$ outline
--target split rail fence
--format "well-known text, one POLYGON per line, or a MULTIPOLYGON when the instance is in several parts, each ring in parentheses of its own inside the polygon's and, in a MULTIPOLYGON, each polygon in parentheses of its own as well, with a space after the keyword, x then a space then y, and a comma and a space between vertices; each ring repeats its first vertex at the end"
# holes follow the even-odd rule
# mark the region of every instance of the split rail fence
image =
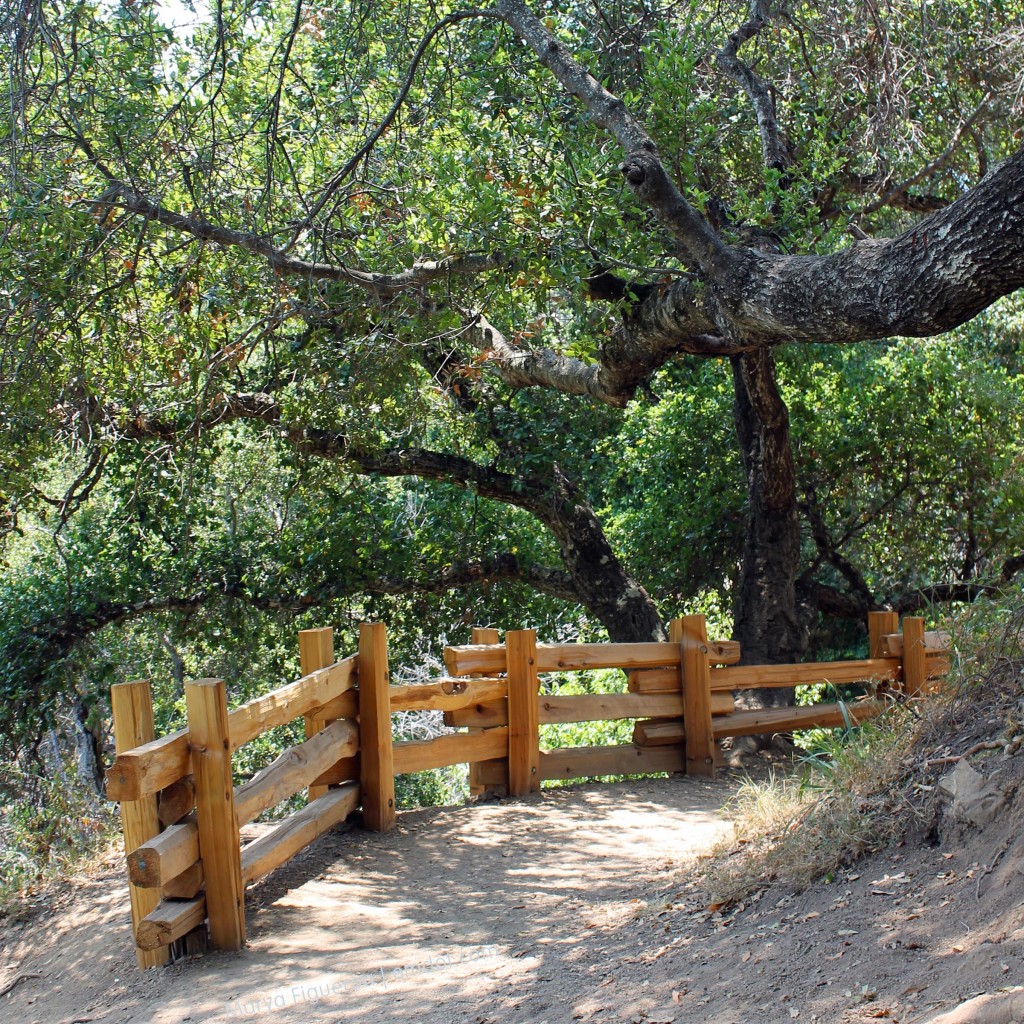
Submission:
POLYGON ((132 681, 111 688, 117 758, 107 773, 107 798, 119 802, 127 856, 133 927, 140 968, 165 962, 172 943, 206 931, 214 948, 237 949, 245 942, 244 890, 360 808, 366 828, 382 832, 395 824, 395 776, 468 762, 472 793, 503 789, 515 797, 538 791, 544 780, 670 772, 713 775, 717 740, 727 737, 841 726, 877 715, 895 693, 917 697, 950 668, 943 635, 925 633, 923 618, 904 618, 901 632, 895 612, 870 615, 870 658, 857 661, 742 667, 737 642, 708 640, 703 616, 693 615, 672 621, 669 642, 625 644, 542 644, 533 630, 508 631, 503 644, 496 629, 474 629, 472 645, 446 648, 444 661, 450 675, 425 684, 390 685, 386 632, 381 624, 361 624, 358 654, 335 661, 331 628, 299 633, 302 678, 229 711, 224 680, 204 679, 186 683, 187 727, 156 739, 149 683, 132 681), (823 683, 872 683, 875 693, 857 701, 737 711, 735 691, 823 683), (307 737, 242 786, 233 786, 231 754, 262 733, 303 717, 307 737), (635 719, 631 744, 541 750, 540 725, 635 719), (544 694, 539 683, 543 673, 622 668, 628 675, 628 692, 575 695, 544 694), (396 742, 392 738, 393 711, 440 710, 454 732, 429 740, 396 742), (268 809, 305 789, 310 802, 256 839, 243 845, 240 829, 268 809))

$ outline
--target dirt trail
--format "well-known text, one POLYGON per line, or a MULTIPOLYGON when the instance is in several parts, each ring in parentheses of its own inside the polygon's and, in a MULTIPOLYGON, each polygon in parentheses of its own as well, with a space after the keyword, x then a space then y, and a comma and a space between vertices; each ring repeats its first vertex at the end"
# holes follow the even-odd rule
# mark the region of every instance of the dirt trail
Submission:
POLYGON ((635 940, 621 926, 649 914, 640 892, 668 882, 667 871, 708 846, 726 826, 719 809, 735 784, 677 778, 546 791, 528 801, 401 813, 395 830, 380 836, 352 830, 328 835, 248 894, 249 946, 239 955, 217 954, 143 974, 136 973, 125 916, 126 890, 113 873, 91 882, 72 906, 41 927, 38 921, 7 935, 0 959, 0 985, 23 971, 44 975, 23 981, 0 1005, 0 1022, 55 1024, 86 1018, 115 1024, 258 1019, 265 1022, 318 1021, 525 1022, 615 1019, 672 1003, 671 987, 624 1001, 606 980, 621 960, 650 941, 649 921, 635 940))
POLYGON ((972 996, 1024 983, 1024 793, 1020 785, 1024 759, 985 768, 991 782, 1013 797, 987 828, 947 822, 938 833, 866 859, 797 895, 769 885, 742 904, 712 912, 685 864, 728 828, 719 809, 737 785, 726 773, 715 782, 684 778, 551 790, 527 801, 402 813, 394 831, 377 836, 354 829, 330 834, 248 894, 249 946, 239 954, 215 954, 141 974, 136 970, 126 915, 127 893, 115 859, 106 873, 82 880, 63 907, 0 934, 0 990, 27 974, 0 1002, 0 1024, 199 1024, 210 1021, 323 1024, 330 1021, 502 1024, 735 1024, 809 1022, 918 1024, 972 996))

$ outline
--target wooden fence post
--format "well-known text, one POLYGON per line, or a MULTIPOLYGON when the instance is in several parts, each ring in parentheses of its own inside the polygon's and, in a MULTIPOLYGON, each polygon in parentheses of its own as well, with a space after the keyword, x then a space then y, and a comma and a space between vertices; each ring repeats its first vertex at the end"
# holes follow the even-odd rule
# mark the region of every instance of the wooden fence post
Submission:
MULTIPOLYGON (((485 627, 472 627, 471 643, 475 645, 495 645, 500 643, 500 635, 498 629, 485 627)), ((471 796, 479 796, 485 794, 489 788, 480 779, 480 762, 472 762, 469 766, 469 791, 471 796)), ((471 728, 470 733, 479 732, 483 730, 471 728)))
POLYGON ((539 714, 539 679, 536 663, 536 631, 531 629, 510 631, 506 632, 506 651, 508 684, 509 762, 509 795, 516 797, 540 791, 539 714))
POLYGON ((902 624, 903 644, 902 662, 903 668, 903 685, 905 693, 912 697, 918 696, 925 690, 927 677, 925 642, 924 617, 904 617, 902 624))
POLYGON ((239 950, 245 942, 244 887, 242 879, 239 831, 235 809, 225 681, 218 679, 202 679, 184 684, 195 792, 200 857, 203 865, 211 944, 215 949, 239 950))
MULTIPOLYGON (((335 663, 333 629, 329 627, 299 631, 300 672, 302 676, 306 676, 319 669, 327 667, 335 663)), ((304 716, 305 734, 307 739, 323 729, 329 723, 310 715, 304 716)), ((311 801, 326 793, 329 787, 325 785, 308 787, 308 799, 311 801)))
POLYGON ((900 629, 898 613, 893 611, 868 612, 869 641, 869 658, 874 659, 884 657, 886 653, 884 646, 884 639, 886 635, 897 633, 900 629))
MULTIPOLYGON (((134 681, 112 685, 110 694, 115 738, 115 752, 119 754, 156 739, 150 687, 148 681, 134 681)), ((156 795, 151 795, 137 801, 122 801, 119 805, 126 856, 160 832, 156 795)), ((129 882, 129 889, 134 937, 140 921, 156 907, 160 899, 160 890, 156 888, 140 888, 129 882)), ((163 946, 152 950, 136 949, 138 967, 142 969, 161 965, 166 962, 170 948, 163 946)))
POLYGON ((680 644, 681 662, 681 679, 683 698, 683 725, 687 774, 700 775, 713 778, 715 769, 715 744, 712 726, 710 680, 706 623, 704 615, 690 615, 670 622, 670 640, 680 644))
POLYGON ((358 684, 360 723, 360 774, 364 827, 376 831, 386 831, 394 825, 396 816, 387 641, 385 625, 377 623, 361 623, 359 629, 358 684))

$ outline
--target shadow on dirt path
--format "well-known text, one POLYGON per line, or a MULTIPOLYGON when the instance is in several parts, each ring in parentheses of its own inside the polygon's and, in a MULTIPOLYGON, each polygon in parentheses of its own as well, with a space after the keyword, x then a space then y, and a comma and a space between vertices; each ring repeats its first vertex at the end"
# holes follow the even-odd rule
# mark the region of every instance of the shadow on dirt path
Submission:
POLYGON ((552 789, 528 800, 401 813, 393 832, 372 835, 355 829, 328 834, 248 894, 249 945, 241 954, 216 954, 143 974, 135 970, 126 913, 128 893, 115 872, 89 880, 69 908, 6 934, 0 958, 0 983, 22 973, 36 973, 0 1002, 0 1022, 60 1024, 89 1020, 125 1024, 251 1020, 265 1022, 402 1021, 522 1024, 576 1019, 622 1021, 642 1002, 645 1018, 659 1004, 671 1006, 671 984, 646 993, 643 977, 634 978, 638 999, 616 990, 612 971, 650 947, 657 909, 645 895, 668 883, 668 871, 705 849, 727 827, 719 809, 736 785, 729 779, 676 778, 552 789))

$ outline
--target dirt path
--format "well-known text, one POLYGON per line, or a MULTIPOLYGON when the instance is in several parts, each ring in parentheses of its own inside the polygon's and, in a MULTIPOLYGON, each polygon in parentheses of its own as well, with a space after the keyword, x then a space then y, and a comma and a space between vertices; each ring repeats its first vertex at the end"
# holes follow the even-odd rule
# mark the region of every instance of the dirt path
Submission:
MULTIPOLYGON (((737 783, 725 774, 714 782, 680 778, 548 791, 527 801, 402 813, 394 831, 376 836, 355 829, 328 835, 248 894, 249 945, 241 954, 215 954, 141 974, 136 970, 126 915, 127 894, 116 858, 105 873, 82 880, 62 908, 0 933, 0 991, 23 976, 0 1001, 0 1024, 195 1024, 255 1020, 263 1024, 423 1021, 427 1024, 568 1024, 786 1024, 795 1020, 836 1024, 918 1024, 974 995, 1024 983, 1024 796, 985 829, 949 825, 940 834, 868 858, 795 896, 782 887, 766 887, 740 906, 713 913, 686 869, 687 861, 728 828, 719 810, 737 783)), ((1020 779, 998 768, 990 778, 1016 793, 1020 779)))
POLYGON ((704 848, 726 827, 719 809, 732 790, 732 782, 676 779, 550 790, 528 801, 402 813, 396 830, 381 836, 352 831, 328 835, 248 894, 249 946, 239 955, 218 954, 141 975, 134 970, 124 913, 127 893, 114 876, 95 880, 81 899, 42 929, 36 923, 6 937, 0 984, 20 972, 40 973, 0 1001, 0 1021, 53 1024, 87 1018, 119 1024, 258 1019, 264 1021, 468 1021, 512 1024, 573 1019, 614 1020, 672 1005, 672 987, 649 992, 641 980, 625 1002, 611 980, 616 968, 649 941, 654 922, 642 893, 668 882, 668 872, 704 848), (629 922, 639 922, 642 938, 632 938, 629 922))

